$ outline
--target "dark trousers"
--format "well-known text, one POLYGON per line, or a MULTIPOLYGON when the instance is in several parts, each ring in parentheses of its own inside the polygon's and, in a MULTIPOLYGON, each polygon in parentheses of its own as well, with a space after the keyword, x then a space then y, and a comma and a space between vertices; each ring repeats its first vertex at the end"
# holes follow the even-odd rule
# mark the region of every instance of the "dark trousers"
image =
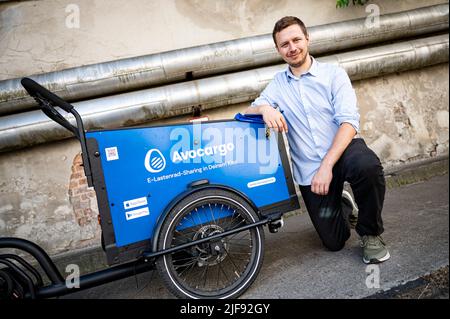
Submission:
POLYGON ((345 180, 350 183, 359 212, 355 231, 361 236, 366 235, 380 235, 384 230, 381 215, 385 192, 385 182, 383 168, 379 159, 373 151, 369 149, 363 139, 357 138, 352 140, 349 145, 333 168, 333 178, 330 185, 328 194, 324 196, 313 193, 310 186, 300 186, 300 190, 312 222, 323 243, 329 250, 336 251, 342 249, 350 235, 350 228, 342 204, 342 193, 345 180))

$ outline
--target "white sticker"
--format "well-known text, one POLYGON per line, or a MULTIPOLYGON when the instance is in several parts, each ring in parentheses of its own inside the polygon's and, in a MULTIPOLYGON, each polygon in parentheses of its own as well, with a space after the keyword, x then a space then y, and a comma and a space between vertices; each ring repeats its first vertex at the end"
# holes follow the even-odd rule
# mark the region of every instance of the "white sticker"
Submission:
POLYGON ((139 209, 125 212, 126 218, 128 220, 130 220, 142 217, 147 216, 150 214, 148 207, 144 207, 139 209))
POLYGON ((140 197, 142 198, 138 198, 126 201, 123 202, 124 208, 125 209, 129 209, 141 206, 147 205, 147 197, 140 197))
POLYGON ((261 186, 277 182, 275 177, 270 177, 272 178, 268 178, 255 181, 251 182, 250 182, 247 184, 248 188, 252 188, 261 186))
POLYGON ((119 158, 118 151, 117 147, 111 147, 109 148, 105 148, 105 150, 107 161, 118 160, 119 158))

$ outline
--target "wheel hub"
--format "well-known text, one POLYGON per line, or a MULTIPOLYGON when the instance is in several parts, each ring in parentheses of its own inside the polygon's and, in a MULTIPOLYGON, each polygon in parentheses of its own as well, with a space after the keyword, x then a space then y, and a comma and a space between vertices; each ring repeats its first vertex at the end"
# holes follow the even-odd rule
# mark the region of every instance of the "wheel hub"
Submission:
MULTIPOLYGON (((195 249, 199 255, 198 254, 198 258, 197 265, 200 267, 217 265, 225 259, 227 254, 226 251, 228 247, 228 244, 224 238, 216 240, 212 240, 208 242, 195 246, 195 249)), ((210 224, 202 227, 195 233, 193 240, 196 240, 205 238, 225 232, 224 229, 219 226, 214 224, 210 224)))

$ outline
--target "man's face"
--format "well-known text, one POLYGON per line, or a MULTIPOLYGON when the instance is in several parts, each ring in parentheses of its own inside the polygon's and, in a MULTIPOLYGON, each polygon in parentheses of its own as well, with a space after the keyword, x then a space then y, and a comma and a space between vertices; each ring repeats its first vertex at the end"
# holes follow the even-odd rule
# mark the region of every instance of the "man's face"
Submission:
POLYGON ((308 55, 308 51, 309 39, 305 35, 299 25, 295 24, 286 28, 275 34, 275 37, 277 45, 277 49, 283 60, 291 66, 297 68, 304 64, 308 55))

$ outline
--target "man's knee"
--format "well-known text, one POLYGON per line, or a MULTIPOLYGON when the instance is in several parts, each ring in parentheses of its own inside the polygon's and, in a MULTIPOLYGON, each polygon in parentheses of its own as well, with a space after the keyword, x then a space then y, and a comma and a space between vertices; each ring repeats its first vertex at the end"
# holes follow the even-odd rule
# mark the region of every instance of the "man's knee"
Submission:
POLYGON ((359 176, 362 177, 369 179, 376 179, 384 176, 383 169, 383 168, 380 162, 376 156, 364 156, 359 159, 354 163, 355 171, 357 171, 359 176))
POLYGON ((334 252, 337 251, 341 250, 345 245, 346 240, 340 241, 322 240, 323 245, 329 250, 334 252))

